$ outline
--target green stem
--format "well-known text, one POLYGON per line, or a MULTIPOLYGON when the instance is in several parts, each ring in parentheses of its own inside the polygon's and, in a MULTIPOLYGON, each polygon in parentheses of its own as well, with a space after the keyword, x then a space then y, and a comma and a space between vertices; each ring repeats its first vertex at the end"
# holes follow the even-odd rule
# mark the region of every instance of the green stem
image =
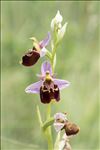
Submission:
POLYGON ((55 42, 54 47, 52 51, 52 56, 51 63, 53 72, 53 74, 55 69, 54 66, 54 58, 56 54, 56 51, 58 44, 59 43, 55 42))
POLYGON ((51 104, 50 102, 47 106, 47 119, 51 118, 50 117, 51 111, 51 104))
MULTIPOLYGON (((53 150, 53 143, 51 131, 51 127, 49 126, 46 131, 47 132, 46 136, 47 135, 48 146, 48 150, 53 150)), ((47 120, 50 119, 51 109, 51 104, 48 104, 47 109, 47 120)))
POLYGON ((52 57, 52 70, 54 74, 54 68, 55 70, 54 65, 54 60, 56 49, 54 49, 52 57))
MULTIPOLYGON (((47 126, 49 127, 45 126, 45 125, 43 127, 47 127, 48 128, 42 128, 47 130, 43 130, 46 136, 47 136, 48 146, 48 150, 53 150, 53 143, 51 131, 51 126, 47 126)), ((55 70, 54 65, 54 60, 56 52, 56 49, 58 44, 56 42, 57 40, 55 35, 54 43, 54 47, 52 51, 52 54, 48 52, 47 55, 47 56, 50 60, 52 68, 52 72, 54 73, 54 68, 55 70)), ((50 120, 51 108, 51 103, 47 105, 47 120, 50 120)), ((54 121, 53 119, 50 123, 54 121)), ((46 121, 47 124, 46 125, 48 125, 48 124, 46 121)))
MULTIPOLYGON (((50 126, 46 129, 47 133, 46 131, 47 135, 46 133, 47 136, 48 144, 48 150, 53 150, 53 143, 51 131, 51 126, 50 126)), ((52 56, 50 60, 51 61, 52 71, 54 74, 54 59, 56 51, 56 44, 55 44, 53 49, 52 52, 52 56)), ((52 103, 48 104, 47 111, 47 120, 51 119, 50 118, 51 110, 51 104, 52 103)))

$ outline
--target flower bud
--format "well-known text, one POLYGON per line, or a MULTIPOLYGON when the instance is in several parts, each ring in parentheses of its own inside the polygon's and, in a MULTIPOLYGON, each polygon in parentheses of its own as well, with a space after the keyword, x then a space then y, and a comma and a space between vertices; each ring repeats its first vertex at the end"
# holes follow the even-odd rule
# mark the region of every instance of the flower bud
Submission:
POLYGON ((61 27, 61 23, 63 19, 63 17, 61 15, 59 10, 58 9, 56 16, 52 19, 51 24, 51 28, 53 32, 55 29, 60 29, 61 27))
POLYGON ((68 23, 66 22, 60 30, 58 30, 57 41, 58 43, 61 39, 62 41, 62 37, 63 38, 66 31, 66 28, 68 23))

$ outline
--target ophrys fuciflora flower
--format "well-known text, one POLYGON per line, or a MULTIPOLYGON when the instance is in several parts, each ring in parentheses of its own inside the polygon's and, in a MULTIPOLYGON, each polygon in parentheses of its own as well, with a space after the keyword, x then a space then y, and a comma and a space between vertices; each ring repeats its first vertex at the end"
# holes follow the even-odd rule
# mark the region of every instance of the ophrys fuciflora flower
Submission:
POLYGON ((62 113, 56 113, 54 116, 54 127, 57 132, 59 132, 59 131, 64 129, 67 136, 75 135, 79 132, 80 128, 74 123, 71 122, 67 119, 66 114, 62 113))
POLYGON ((41 102, 45 104, 49 103, 53 100, 57 101, 57 103, 60 99, 60 90, 69 86, 70 84, 70 82, 65 80, 57 79, 54 77, 50 63, 47 61, 46 61, 42 64, 41 69, 41 75, 37 75, 40 77, 40 81, 39 81, 28 86, 25 90, 26 93, 36 93, 40 95, 41 102))
POLYGON ((49 31, 47 37, 43 40, 39 42, 37 40, 35 37, 30 38, 33 42, 33 46, 34 44, 33 48, 28 50, 29 51, 25 53, 22 57, 22 62, 21 63, 25 66, 29 67, 34 65, 38 60, 39 58, 44 56, 45 55, 47 51, 45 47, 48 45, 51 38, 50 32, 49 31))

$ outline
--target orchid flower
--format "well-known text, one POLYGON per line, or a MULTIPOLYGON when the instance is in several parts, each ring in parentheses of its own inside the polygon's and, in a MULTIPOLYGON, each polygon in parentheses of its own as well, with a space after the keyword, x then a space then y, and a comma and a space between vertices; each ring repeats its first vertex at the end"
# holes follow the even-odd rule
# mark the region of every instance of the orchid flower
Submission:
POLYGON ((65 126, 66 119, 67 120, 68 120, 65 114, 61 113, 56 113, 54 116, 54 121, 55 119, 54 123, 54 127, 57 133, 58 132, 65 126))
POLYGON ((55 121, 54 122, 54 127, 57 132, 59 132, 61 130, 65 129, 65 132, 67 136, 69 136, 74 135, 78 133, 80 129, 79 128, 76 124, 69 122, 65 114, 63 113, 56 113, 54 116, 55 121))
POLYGON ((39 81, 28 86, 25 90, 26 93, 35 93, 40 94, 40 96, 41 102, 47 104, 45 103, 50 103, 52 99, 53 100, 59 101, 60 99, 60 90, 69 86, 70 85, 69 81, 58 79, 54 78, 53 75, 52 69, 50 63, 47 61, 46 61, 42 64, 41 68, 41 72, 40 81, 39 81))
POLYGON ((45 56, 47 52, 47 49, 45 47, 48 45, 51 38, 50 32, 49 31, 47 37, 43 40, 39 42, 37 40, 35 37, 30 38, 32 41, 33 39, 33 45, 34 45, 32 49, 29 49, 27 53, 25 53, 25 54, 22 58, 22 64, 25 66, 32 66, 37 62, 39 58, 45 56))

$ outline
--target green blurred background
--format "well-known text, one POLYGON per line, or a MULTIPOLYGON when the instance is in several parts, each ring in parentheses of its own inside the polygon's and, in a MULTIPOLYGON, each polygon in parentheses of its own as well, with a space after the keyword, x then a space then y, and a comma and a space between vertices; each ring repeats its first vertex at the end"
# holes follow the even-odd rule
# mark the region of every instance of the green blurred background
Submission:
MULTIPOLYGON (((69 1, 43 1, 39 2, 33 1, 2 1, 1 10, 1 25, 2 31, 1 38, 2 42, 1 46, 2 64, 2 85, 1 83, 2 91, 2 101, 1 105, 2 113, 2 150, 47 150, 47 144, 45 140, 39 127, 36 110, 36 105, 38 104, 40 108, 44 121, 45 117, 46 105, 40 104, 39 96, 35 95, 27 94, 23 91, 30 83, 38 81, 35 73, 40 73, 40 66, 45 58, 38 61, 37 65, 31 68, 27 68, 19 64, 21 57, 28 49, 32 47, 32 42, 28 39, 34 35, 39 40, 43 39, 47 34, 48 31, 50 31, 50 23, 52 19, 55 15, 58 9, 64 17, 63 24, 66 20, 68 23, 67 31, 63 40, 61 44, 57 50, 57 64, 56 69, 57 77, 60 78, 65 79, 71 82, 69 89, 64 89, 61 93, 61 100, 58 104, 53 104, 52 109, 52 115, 57 112, 67 112, 69 120, 79 125, 81 129, 79 134, 71 139, 71 144, 74 150, 99 150, 99 121, 98 117, 99 113, 99 104, 98 100, 99 96, 99 77, 98 73, 99 65, 98 67, 99 53, 99 18, 100 20, 99 11, 99 2, 91 1, 85 2, 69 1)), ((55 129, 52 129, 53 135, 54 139, 56 135, 55 129)))

